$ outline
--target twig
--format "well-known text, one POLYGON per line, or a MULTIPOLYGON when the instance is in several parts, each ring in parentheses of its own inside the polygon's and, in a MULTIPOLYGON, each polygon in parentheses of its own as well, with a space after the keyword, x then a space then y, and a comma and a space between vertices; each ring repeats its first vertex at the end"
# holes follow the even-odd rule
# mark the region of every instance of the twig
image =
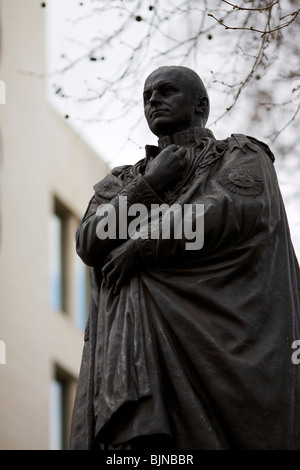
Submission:
POLYGON ((297 108, 292 117, 287 121, 283 127, 273 134, 269 135, 268 138, 271 138, 273 135, 272 142, 271 140, 272 144, 278 137, 296 118, 300 110, 300 103, 299 103, 297 108))
POLYGON ((233 7, 233 9, 235 9, 245 11, 260 11, 258 12, 266 11, 271 8, 275 5, 279 3, 279 0, 277 0, 271 4, 265 7, 261 8, 249 8, 241 7, 237 5, 235 5, 225 0, 221 0, 222 2, 227 4, 233 7))

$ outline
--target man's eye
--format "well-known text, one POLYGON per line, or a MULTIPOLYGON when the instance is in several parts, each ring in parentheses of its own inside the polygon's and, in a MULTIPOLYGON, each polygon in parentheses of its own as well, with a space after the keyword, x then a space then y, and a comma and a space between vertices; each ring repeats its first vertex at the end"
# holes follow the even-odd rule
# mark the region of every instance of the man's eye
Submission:
POLYGON ((166 95, 174 93, 177 91, 175 88, 171 87, 167 86, 169 87, 164 87, 161 92, 162 92, 162 94, 166 95))

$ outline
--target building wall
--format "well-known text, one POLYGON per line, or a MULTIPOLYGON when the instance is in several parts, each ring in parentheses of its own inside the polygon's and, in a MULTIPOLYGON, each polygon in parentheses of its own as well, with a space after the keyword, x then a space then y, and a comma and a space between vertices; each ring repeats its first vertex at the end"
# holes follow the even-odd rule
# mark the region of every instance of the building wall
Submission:
MULTIPOLYGON (((80 220, 93 191, 91 187, 107 173, 108 167, 49 105, 46 99, 45 56, 45 24, 44 11, 39 0, 0 0, 0 13, 1 42, 0 49, 0 79, 6 83, 6 104, 0 104, 0 221, 1 225, 0 256, 0 339, 6 345, 6 364, 0 364, 0 449, 49 449, 49 435, 50 385, 56 365, 76 379, 79 370, 83 341, 83 332, 75 327, 73 312, 66 314, 52 311, 49 299, 49 221, 53 208, 54 195, 74 214, 74 220, 80 220)), ((70 237, 70 251, 74 248, 70 237)), ((74 231, 77 225, 73 222, 74 231)))

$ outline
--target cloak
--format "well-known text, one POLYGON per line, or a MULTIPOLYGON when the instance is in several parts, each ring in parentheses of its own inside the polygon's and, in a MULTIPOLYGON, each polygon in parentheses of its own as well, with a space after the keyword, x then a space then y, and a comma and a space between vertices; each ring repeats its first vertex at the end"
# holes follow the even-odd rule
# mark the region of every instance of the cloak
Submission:
POLYGON ((293 250, 287 219, 274 167, 274 157, 268 146, 252 137, 236 134, 224 140, 216 140, 209 129, 196 128, 161 140, 158 147, 146 146, 146 157, 134 165, 115 168, 108 176, 94 187, 95 191, 76 235, 78 253, 91 268, 91 296, 90 313, 86 328, 81 368, 73 413, 70 442, 70 449, 93 449, 126 442, 138 436, 156 435, 169 436, 173 449, 183 450, 268 449, 300 449, 300 366, 292 362, 293 342, 300 339, 299 322, 299 266, 293 250), (199 250, 186 250, 186 239, 143 238, 121 241, 138 247, 139 258, 136 270, 126 281, 117 295, 103 282, 102 271, 109 250, 113 251, 114 247, 96 236, 97 206, 109 202, 117 206, 121 194, 128 196, 129 204, 142 201, 147 207, 156 202, 204 205, 204 244, 199 250), (187 148, 188 163, 185 178, 160 199, 142 178, 148 163, 164 147, 174 142, 187 148))

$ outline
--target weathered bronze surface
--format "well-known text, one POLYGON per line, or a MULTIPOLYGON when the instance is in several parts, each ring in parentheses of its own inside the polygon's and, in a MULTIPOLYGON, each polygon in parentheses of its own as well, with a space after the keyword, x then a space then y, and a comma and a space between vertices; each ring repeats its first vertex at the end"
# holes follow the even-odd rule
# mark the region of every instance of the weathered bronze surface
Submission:
POLYGON ((146 79, 144 91, 144 110, 149 127, 158 138, 158 146, 146 146, 146 156, 134 165, 115 168, 94 187, 94 194, 76 234, 78 255, 91 267, 91 308, 86 330, 81 369, 74 408, 69 449, 300 449, 300 366, 292 360, 294 340, 300 340, 299 321, 299 267, 293 249, 283 203, 274 168, 274 157, 268 146, 252 137, 236 134, 219 141, 205 126, 209 110, 209 100, 203 83, 192 70, 176 66, 158 68, 146 79), (142 203, 149 211, 153 204, 204 204, 204 245, 199 249, 186 249, 187 238, 161 237, 99 239, 97 228, 101 217, 97 211, 99 205, 108 203, 120 214, 120 204, 127 199, 127 208, 142 203))

